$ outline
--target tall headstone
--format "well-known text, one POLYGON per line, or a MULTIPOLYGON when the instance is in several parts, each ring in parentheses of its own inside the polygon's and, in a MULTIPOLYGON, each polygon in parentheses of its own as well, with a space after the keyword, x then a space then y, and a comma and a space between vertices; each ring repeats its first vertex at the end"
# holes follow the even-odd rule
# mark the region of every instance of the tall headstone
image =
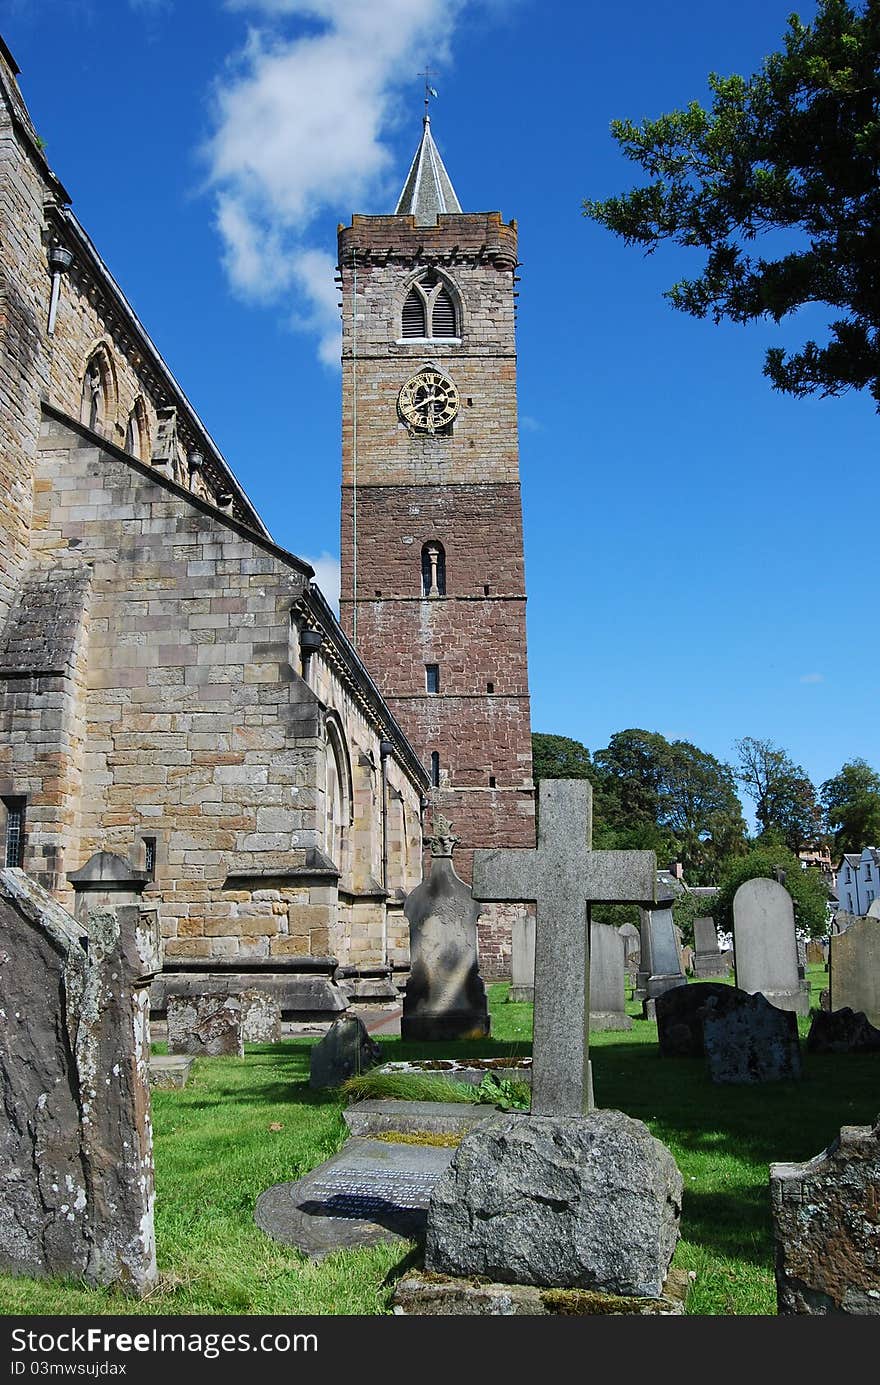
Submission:
POLYGON ((149 1079, 149 982, 160 962, 155 914, 142 914, 136 905, 93 909, 86 918, 75 920, 19 869, 0 870, 0 976, 3 982, 0 1015, 0 1074, 7 1112, 16 1116, 0 1125, 0 1269, 16 1274, 76 1276, 93 1286, 114 1284, 137 1295, 146 1292, 157 1278, 153 1222, 154 1187, 149 1079))
POLYGON ((477 921, 481 911, 470 889, 455 873, 452 858, 457 839, 447 818, 436 816, 433 835, 426 838, 432 857, 430 874, 408 895, 403 909, 410 928, 410 974, 404 997, 400 1036, 405 1040, 443 1040, 486 1037, 489 1033, 490 1023, 484 984, 478 973, 477 921))
POLYGON ((575 1115, 587 1111, 590 1104, 589 1041, 589 909, 592 902, 643 903, 654 899, 657 861, 653 852, 592 850, 592 788, 587 780, 542 780, 541 787, 538 850, 479 850, 474 857, 474 895, 481 900, 534 902, 536 906, 536 947, 532 1098, 532 1114, 575 1115))
POLYGON ((638 971, 640 961, 641 941, 639 929, 631 923, 625 923, 619 927, 617 931, 624 941, 624 964, 626 972, 633 974, 638 971))
POLYGON ((650 969, 644 984, 644 999, 646 1004, 669 989, 686 984, 672 911, 672 899, 667 897, 650 910, 642 909, 642 938, 649 940, 650 969))
POLYGON ((632 1019, 625 1011, 625 941, 613 926, 592 922, 590 932, 590 1027, 595 1030, 628 1030, 632 1028, 632 1019))
POLYGON ((866 916, 856 920, 843 932, 831 936, 829 970, 830 1004, 833 1010, 847 1008, 864 1013, 872 1026, 880 1028, 880 919, 866 916))
POLYGON ((735 970, 737 987, 750 993, 762 993, 773 1006, 803 1015, 809 1014, 809 986, 800 977, 793 905, 791 897, 780 881, 762 878, 744 881, 737 890, 733 901, 735 970))
POLYGON ((717 930, 713 917, 707 916, 695 919, 694 924, 695 947, 694 958, 694 973, 698 980, 713 978, 729 974, 729 965, 723 960, 718 944, 717 930))
POLYGON ((595 901, 645 904, 653 899, 656 877, 654 853, 591 851, 592 789, 587 781, 544 780, 540 786, 539 845, 534 851, 477 851, 474 864, 475 890, 480 899, 535 901, 537 910, 532 1112, 496 1115, 465 1136, 431 1197, 426 1238, 426 1269, 450 1275, 487 1277, 499 1282, 589 1289, 601 1294, 661 1296, 678 1231, 683 1180, 669 1151, 639 1122, 615 1110, 591 1111, 588 1053, 590 937, 590 906, 595 901))
POLYGON ((511 968, 512 974, 509 998, 510 1002, 534 1002, 535 946, 535 917, 533 911, 521 911, 514 919, 512 927, 512 945, 511 968))

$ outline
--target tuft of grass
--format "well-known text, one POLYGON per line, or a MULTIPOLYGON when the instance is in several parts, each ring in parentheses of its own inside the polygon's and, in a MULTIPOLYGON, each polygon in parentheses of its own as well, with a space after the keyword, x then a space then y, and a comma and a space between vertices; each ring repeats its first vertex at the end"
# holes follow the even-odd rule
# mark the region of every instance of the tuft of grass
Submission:
POLYGON ((459 1103, 475 1103, 481 1100, 476 1086, 429 1073, 387 1072, 374 1070, 348 1078, 341 1086, 340 1092, 354 1102, 370 1099, 392 1099, 410 1101, 425 1101, 459 1103))

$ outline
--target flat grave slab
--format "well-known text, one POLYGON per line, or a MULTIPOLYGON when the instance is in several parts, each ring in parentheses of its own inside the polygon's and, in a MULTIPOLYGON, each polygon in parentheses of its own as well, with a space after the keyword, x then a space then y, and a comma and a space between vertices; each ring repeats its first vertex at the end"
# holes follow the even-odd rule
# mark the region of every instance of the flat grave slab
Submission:
POLYGON ((296 1247, 316 1261, 337 1250, 399 1240, 418 1240, 424 1233, 432 1189, 456 1152, 453 1148, 392 1143, 353 1136, 335 1156, 296 1181, 274 1185, 261 1195, 255 1207, 255 1223, 276 1241, 296 1247))
POLYGON ((446 1103, 427 1101, 410 1101, 395 1099, 377 1099, 353 1103, 343 1113, 345 1122, 352 1134, 358 1136, 369 1136, 385 1131, 395 1131, 403 1133, 427 1132, 435 1134, 464 1133, 496 1113, 496 1108, 488 1104, 446 1103))
POLYGON ((192 1056, 177 1054, 172 1055, 152 1055, 149 1061, 149 1071, 150 1085, 161 1088, 184 1088, 189 1079, 194 1060, 192 1056))

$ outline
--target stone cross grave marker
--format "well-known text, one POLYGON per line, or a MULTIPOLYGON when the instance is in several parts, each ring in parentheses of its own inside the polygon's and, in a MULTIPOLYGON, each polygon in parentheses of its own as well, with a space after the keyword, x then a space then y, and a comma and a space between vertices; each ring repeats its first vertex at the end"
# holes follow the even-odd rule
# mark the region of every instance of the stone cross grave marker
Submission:
POLYGON ((539 789, 539 828, 537 849, 477 850, 474 855, 473 894, 479 900, 536 902, 536 932, 532 1115, 582 1115, 589 1110, 589 970, 590 904, 595 903, 634 903, 649 906, 655 899, 656 857, 652 851, 592 851, 592 788, 586 780, 543 780, 539 789))

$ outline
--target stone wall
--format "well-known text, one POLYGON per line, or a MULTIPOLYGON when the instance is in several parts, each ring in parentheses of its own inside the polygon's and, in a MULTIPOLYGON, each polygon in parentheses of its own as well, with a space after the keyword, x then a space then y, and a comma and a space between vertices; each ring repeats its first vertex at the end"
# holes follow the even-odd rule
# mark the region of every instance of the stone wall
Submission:
MULTIPOLYGON (((101 446, 86 428, 47 414, 37 470, 32 562, 46 606, 71 571, 88 597, 88 622, 71 620, 46 676, 38 621, 28 655, 34 676, 7 679, 3 782, 28 799, 27 865, 69 903, 67 875, 100 849, 115 851, 143 869, 149 844, 156 876, 146 895, 159 903, 166 960, 336 955, 343 961, 382 962, 385 945, 402 950, 402 938, 387 936, 385 892, 402 895, 419 878, 421 781, 403 738, 384 756, 381 702, 366 695, 345 663, 342 638, 310 595, 308 567, 109 446, 101 446), (327 636, 302 677, 300 630, 324 615, 327 636), (387 805, 401 804, 407 835, 382 832, 382 774, 387 805), (344 789, 334 814, 328 768, 331 762, 344 789), (47 695, 59 702, 45 727, 47 695), (65 807, 59 780, 72 801, 65 807), (32 733, 43 725, 44 744, 32 733)), ((6 643, 14 649, 20 620, 7 628, 6 643)))

